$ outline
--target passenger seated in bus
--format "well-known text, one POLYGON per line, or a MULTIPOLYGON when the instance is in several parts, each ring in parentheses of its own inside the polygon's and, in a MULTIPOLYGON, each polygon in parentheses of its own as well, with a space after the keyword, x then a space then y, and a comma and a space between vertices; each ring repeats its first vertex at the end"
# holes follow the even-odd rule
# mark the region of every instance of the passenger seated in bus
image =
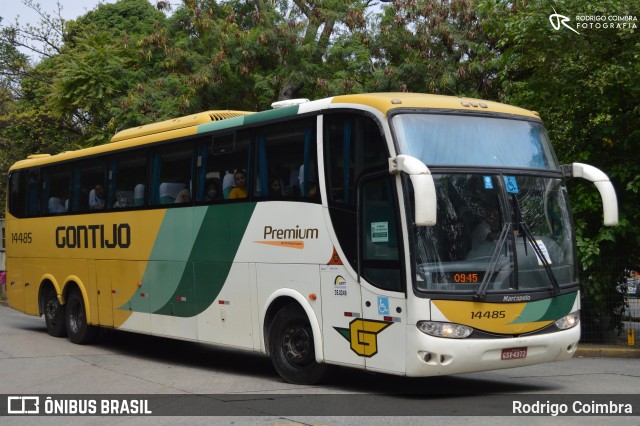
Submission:
POLYGON ((307 176, 305 176, 305 168, 304 164, 300 166, 299 173, 298 177, 300 190, 303 196, 310 198, 317 198, 319 195, 318 182, 318 178, 316 168, 312 163, 307 176))
POLYGON ((274 177, 270 178, 269 183, 270 181, 269 188, 269 196, 273 198, 281 198, 283 194, 282 191, 282 186, 280 178, 276 176, 277 177, 274 177))
POLYGON ((220 199, 220 192, 218 188, 218 184, 217 180, 213 180, 208 183, 205 194, 204 199, 206 201, 212 201, 220 199))
POLYGON ((100 210, 104 209, 105 205, 105 193, 103 185, 99 183, 95 185, 94 189, 91 190, 89 194, 89 208, 92 210, 100 210))
POLYGON ((175 203, 187 203, 191 201, 190 193, 189 189, 185 187, 177 194, 175 201, 175 203))
POLYGON ((319 194, 318 183, 313 181, 309 181, 308 183, 309 189, 307 195, 308 198, 318 198, 319 194))
POLYGON ((131 193, 128 193, 124 191, 116 191, 115 198, 116 196, 116 201, 113 206, 113 208, 124 208, 131 207, 133 206, 133 202, 132 202, 130 197, 131 193))
POLYGON ((494 241, 499 237, 500 231, 500 216, 497 208, 493 207, 488 209, 486 215, 483 219, 474 229, 472 233, 472 248, 476 248, 485 243, 494 241))
POLYGON ((229 199, 236 199, 247 198, 248 194, 246 184, 247 186, 247 173, 243 170, 237 170, 235 174, 234 173, 235 187, 231 191, 229 195, 229 199))

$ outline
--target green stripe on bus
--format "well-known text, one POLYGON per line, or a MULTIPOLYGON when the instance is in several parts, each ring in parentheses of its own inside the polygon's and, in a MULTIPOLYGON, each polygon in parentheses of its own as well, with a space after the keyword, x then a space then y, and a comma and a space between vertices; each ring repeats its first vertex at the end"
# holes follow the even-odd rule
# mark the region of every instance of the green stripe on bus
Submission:
POLYGON ((173 209, 167 209, 152 249, 142 281, 141 286, 127 304, 120 308, 139 312, 151 312, 164 306, 172 296, 177 285, 184 274, 190 253, 205 217, 206 208, 173 209))
POLYGON ((264 111, 244 116, 232 118, 200 125, 197 128, 198 134, 219 130, 221 130, 238 127, 245 125, 255 124, 297 115, 299 109, 299 105, 295 105, 286 107, 264 111))
POLYGON ((221 130, 242 126, 244 124, 245 116, 236 117, 214 122, 204 124, 197 126, 197 131, 199 134, 212 131, 221 130))
POLYGON ((157 314, 190 317, 197 315, 207 309, 216 299, 227 279, 232 265, 250 219, 255 208, 255 203, 241 203, 209 207, 190 251, 187 266, 184 270, 179 282, 171 286, 175 290, 162 308, 152 311, 157 314))
POLYGON ((571 293, 564 295, 555 297, 551 299, 547 299, 534 302, 527 303, 517 320, 512 322, 511 324, 546 321, 554 321, 570 313, 578 293, 571 293))
POLYGON ((297 115, 298 113, 299 105, 294 105, 292 106, 284 107, 265 111, 249 115, 243 117, 245 125, 254 124, 277 119, 297 115))

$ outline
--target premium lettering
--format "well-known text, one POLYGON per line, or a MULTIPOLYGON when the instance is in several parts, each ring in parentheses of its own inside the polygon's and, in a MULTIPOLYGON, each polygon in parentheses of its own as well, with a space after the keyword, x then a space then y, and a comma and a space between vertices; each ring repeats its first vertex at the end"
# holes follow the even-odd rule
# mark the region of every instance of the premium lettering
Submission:
POLYGON ((295 239, 299 240, 310 239, 319 239, 319 230, 315 228, 302 229, 297 224, 295 228, 287 229, 283 229, 273 228, 270 226, 264 226, 264 239, 277 240, 290 240, 295 239))
POLYGON ((131 241, 131 230, 129 224, 99 225, 61 226, 57 227, 55 233, 56 246, 59 248, 106 248, 110 249, 115 248, 129 248, 131 241))

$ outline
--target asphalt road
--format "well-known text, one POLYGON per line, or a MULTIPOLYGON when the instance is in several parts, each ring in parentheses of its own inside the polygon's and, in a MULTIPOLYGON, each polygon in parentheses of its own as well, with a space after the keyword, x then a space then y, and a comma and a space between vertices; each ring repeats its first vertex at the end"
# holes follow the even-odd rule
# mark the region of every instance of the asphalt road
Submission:
POLYGON ((33 424, 133 424, 231 424, 276 425, 365 424, 373 426, 399 424, 458 424, 473 417, 473 424, 513 424, 514 417, 492 417, 511 412, 513 400, 552 402, 588 401, 603 398, 621 403, 632 397, 634 416, 612 417, 518 417, 518 424, 604 424, 640 424, 640 360, 625 358, 575 358, 567 361, 536 366, 455 376, 412 379, 339 368, 332 369, 326 381, 318 386, 297 386, 283 382, 272 367, 268 358, 258 354, 219 348, 207 345, 113 331, 104 333, 96 344, 91 346, 75 345, 63 338, 55 338, 48 335, 42 318, 30 317, 0 305, 0 395, 27 395, 72 394, 79 398, 110 394, 142 395, 158 399, 164 397, 181 415, 177 417, 0 417, 0 424, 28 425, 33 424), (225 417, 185 417, 185 402, 194 406, 188 414, 211 414, 211 406, 220 407, 225 417), (425 419, 432 412, 443 417, 425 419), (291 410, 282 401, 290 401, 295 407, 291 410), (204 395, 204 402, 193 395, 204 395), (187 395, 186 401, 177 397, 187 395), (235 409, 223 411, 233 405, 235 409))

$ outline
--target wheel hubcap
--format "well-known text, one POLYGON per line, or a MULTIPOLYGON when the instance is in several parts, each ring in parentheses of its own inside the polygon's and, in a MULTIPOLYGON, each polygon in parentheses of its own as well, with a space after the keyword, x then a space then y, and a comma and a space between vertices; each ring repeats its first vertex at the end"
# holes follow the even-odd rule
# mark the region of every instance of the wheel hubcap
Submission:
POLYGON ((51 300, 47 302, 45 309, 45 313, 47 320, 53 324, 54 323, 55 323, 57 312, 58 314, 58 305, 55 301, 51 300))
POLYGON ((310 334, 306 328, 300 327, 292 327, 287 329, 284 335, 284 353, 288 360, 293 363, 299 365, 306 365, 311 361, 312 353, 312 342, 310 334))

